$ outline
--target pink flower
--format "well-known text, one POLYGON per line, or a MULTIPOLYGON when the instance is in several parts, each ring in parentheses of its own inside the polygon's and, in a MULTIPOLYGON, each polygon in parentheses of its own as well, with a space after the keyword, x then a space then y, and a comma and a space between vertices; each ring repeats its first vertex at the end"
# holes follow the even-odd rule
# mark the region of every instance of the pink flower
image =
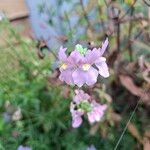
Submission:
POLYGON ((109 77, 109 72, 108 67, 106 62, 106 58, 101 56, 104 54, 104 53, 107 47, 109 42, 108 43, 108 39, 107 37, 104 43, 102 43, 102 48, 100 48, 98 49, 99 55, 100 56, 99 59, 98 58, 95 62, 95 64, 99 71, 99 74, 105 78, 109 77))
POLYGON ((102 45, 102 48, 97 49, 95 48, 92 50, 87 50, 83 48, 82 47, 81 45, 77 45, 75 50, 67 57, 67 56, 65 53, 66 49, 63 49, 61 46, 59 53, 59 59, 63 62, 60 68, 60 72, 61 72, 60 76, 60 80, 63 81, 64 81, 68 84, 74 84, 80 87, 86 84, 89 86, 94 85, 97 81, 98 74, 99 74, 104 77, 108 77, 109 75, 108 67, 106 63, 106 58, 102 56, 106 49, 108 45, 108 37, 102 45))
POLYGON ((80 87, 84 85, 82 84, 87 84, 89 86, 95 84, 97 81, 98 73, 97 69, 96 69, 92 66, 94 63, 97 58, 98 60, 98 56, 95 54, 99 52, 98 51, 94 51, 88 50, 85 55, 86 56, 79 57, 81 58, 79 62, 78 66, 74 71, 72 75, 74 83, 75 84, 79 86, 80 87))
POLYGON ((60 49, 58 55, 59 59, 61 62, 60 70, 61 74, 60 74, 59 78, 61 81, 65 81, 66 83, 71 85, 72 84, 73 85, 74 84, 72 76, 73 71, 72 64, 69 60, 65 52, 66 52, 67 48, 60 47, 60 49))
POLYGON ((92 123, 100 121, 101 119, 104 115, 104 113, 107 107, 107 105, 101 105, 96 102, 97 101, 92 101, 91 104, 93 108, 93 110, 92 111, 87 113, 89 122, 92 123))
POLYGON ((107 105, 102 105, 98 103, 94 100, 90 100, 90 96, 87 94, 83 92, 85 91, 80 90, 76 90, 75 92, 76 94, 73 100, 73 102, 71 102, 70 109, 70 110, 72 117, 72 127, 74 128, 78 128, 82 123, 82 116, 85 115, 87 116, 90 123, 92 124, 92 123, 100 121, 104 115, 104 113, 107 107, 107 105))

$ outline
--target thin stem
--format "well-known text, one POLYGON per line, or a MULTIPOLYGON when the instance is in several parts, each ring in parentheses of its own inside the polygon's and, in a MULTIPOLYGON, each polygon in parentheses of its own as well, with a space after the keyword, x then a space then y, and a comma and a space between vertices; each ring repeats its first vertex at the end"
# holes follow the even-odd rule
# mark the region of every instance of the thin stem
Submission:
POLYGON ((82 8, 84 17, 87 22, 89 28, 91 28, 92 27, 88 17, 87 14, 86 10, 85 9, 83 4, 83 0, 80 0, 80 4, 82 8))
POLYGON ((104 2, 107 8, 108 8, 108 4, 109 5, 106 0, 104 0, 104 2))
MULTIPOLYGON (((132 33, 133 25, 132 21, 129 22, 129 27, 128 40, 128 50, 130 58, 130 61, 134 60, 133 59, 132 49, 131 38, 132 33)), ((134 6, 132 6, 131 10, 130 17, 132 17, 134 12, 134 6)))
POLYGON ((149 7, 150 7, 150 4, 145 0, 143 0, 145 4, 149 7))
POLYGON ((65 12, 65 16, 67 20, 70 33, 71 39, 72 41, 73 39, 73 32, 70 22, 69 17, 67 12, 65 12))
POLYGON ((134 2, 125 13, 126 14, 122 15, 123 16, 118 19, 121 20, 129 13, 132 8, 132 6, 133 8, 137 1, 138 0, 136 0, 134 2))
POLYGON ((140 103, 141 99, 140 98, 136 105, 127 123, 118 141, 114 149, 115 150, 117 150, 118 147, 127 129, 129 124, 131 121, 140 103))
POLYGON ((117 51, 120 52, 120 25, 121 25, 119 21, 120 10, 114 7, 111 8, 112 13, 111 11, 112 14, 112 18, 114 22, 114 24, 116 27, 117 32, 116 43, 117 47, 117 51))
POLYGON ((134 38, 135 41, 143 32, 143 30, 141 30, 141 32, 140 30, 134 38))
POLYGON ((120 50, 120 23, 117 23, 117 49, 119 53, 120 50))
MULTIPOLYGON (((104 31, 105 32, 104 22, 102 18, 101 17, 100 15, 100 19, 100 20, 103 32, 104 31)), ((100 5, 98 5, 98 6, 99 15, 103 14, 102 13, 102 10, 100 5)))
MULTIPOLYGON (((51 54, 56 58, 54 59, 58 60, 58 58, 54 51, 48 46, 46 45, 48 45, 48 41, 49 39, 46 40, 42 39, 40 40, 42 41, 38 41, 37 48, 38 48, 38 52, 42 53, 41 52, 41 49, 44 48, 48 49, 49 52, 51 52, 51 54)), ((45 55, 41 56, 42 57, 45 55)))

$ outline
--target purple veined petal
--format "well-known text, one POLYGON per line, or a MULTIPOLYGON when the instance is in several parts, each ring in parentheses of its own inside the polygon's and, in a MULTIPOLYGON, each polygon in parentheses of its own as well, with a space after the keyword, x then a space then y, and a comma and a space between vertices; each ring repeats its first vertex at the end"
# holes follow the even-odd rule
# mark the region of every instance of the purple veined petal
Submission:
POLYGON ((81 96, 83 100, 89 100, 90 98, 90 96, 88 94, 84 93, 83 92, 81 96))
POLYGON ((91 124, 93 124, 95 121, 95 116, 93 112, 89 112, 88 114, 87 112, 88 119, 91 124))
POLYGON ((89 122, 92 123, 96 122, 97 120, 97 122, 101 120, 101 119, 104 115, 105 111, 107 107, 107 105, 102 105, 98 103, 94 100, 91 102, 93 106, 93 110, 91 112, 87 113, 89 122))
POLYGON ((97 109, 93 109, 91 113, 90 111, 88 114, 88 118, 90 123, 93 123, 97 121, 97 122, 100 121, 101 117, 99 116, 101 116, 98 111, 95 110, 97 109))
POLYGON ((77 90, 79 91, 75 94, 77 94, 76 97, 77 95, 80 99, 87 100, 91 97, 90 96, 82 90, 77 90))
POLYGON ((104 53, 109 43, 108 38, 105 38, 107 39, 103 42, 105 43, 102 43, 102 48, 100 50, 100 55, 102 56, 104 53))
POLYGON ((65 52, 67 49, 68 48, 64 48, 61 46, 58 53, 58 56, 61 61, 65 61, 67 58, 67 56, 65 52))
POLYGON ((98 72, 95 68, 91 67, 90 68, 87 72, 86 75, 86 83, 89 87, 90 86, 96 83, 97 82, 98 72))
POLYGON ((100 51, 98 49, 94 48, 93 50, 88 50, 85 56, 85 62, 89 64, 93 64, 100 56, 100 51))
POLYGON ((85 94, 83 90, 75 90, 76 95, 74 96, 73 101, 77 103, 78 104, 83 100, 89 100, 90 96, 86 93, 85 94))
POLYGON ((95 117, 95 121, 98 121, 96 122, 100 121, 102 115, 100 114, 102 113, 98 113, 100 112, 96 110, 95 109, 93 113, 96 115, 94 115, 95 117))
POLYGON ((90 86, 96 83, 98 75, 98 72, 95 68, 91 67, 90 67, 88 71, 83 71, 83 70, 79 68, 74 71, 72 75, 73 77, 74 84, 75 84, 79 87, 83 86, 84 83, 85 85, 85 83, 89 86, 90 86))
MULTIPOLYGON (((96 62, 95 63, 95 64, 99 71, 99 74, 105 78, 109 77, 109 70, 105 60, 104 59, 102 60, 103 59, 99 60, 96 62)), ((100 58, 105 58, 103 57, 102 57, 100 58)))
POLYGON ((82 124, 82 120, 81 116, 75 116, 74 118, 73 116, 72 125, 73 128, 77 128, 82 124))
POLYGON ((72 51, 74 52, 71 52, 70 56, 68 58, 71 63, 76 65, 80 62, 83 61, 84 57, 76 50, 72 51))
POLYGON ((86 73, 79 68, 77 68, 73 73, 72 75, 74 83, 75 84, 79 87, 82 87, 85 82, 86 84, 86 73))
POLYGON ((72 76, 73 70, 71 69, 67 69, 62 71, 61 72, 59 78, 60 80, 65 82, 70 85, 74 85, 73 79, 72 76))
POLYGON ((101 105, 101 109, 103 112, 107 109, 107 105, 105 104, 103 105, 101 105))
POLYGON ((73 100, 75 102, 78 104, 82 101, 82 99, 80 95, 76 95, 73 100))
POLYGON ((95 111, 99 114, 100 120, 104 115, 106 108, 107 110, 107 105, 99 105, 96 109, 95 111))
POLYGON ((75 96, 73 100, 75 102, 78 104, 82 101, 81 100, 79 96, 75 96))

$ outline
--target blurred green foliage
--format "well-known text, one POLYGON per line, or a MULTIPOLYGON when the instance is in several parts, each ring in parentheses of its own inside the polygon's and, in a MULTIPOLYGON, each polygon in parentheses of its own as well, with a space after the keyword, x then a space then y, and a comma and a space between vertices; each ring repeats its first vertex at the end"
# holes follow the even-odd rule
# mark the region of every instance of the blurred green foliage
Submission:
MULTIPOLYGON (((44 60, 39 60, 36 51, 35 43, 33 41, 26 39, 22 39, 22 37, 17 34, 7 21, 4 23, 7 30, 7 34, 11 37, 8 41, 4 41, 11 46, 3 48, 1 46, 0 61, 1 70, 0 77, 0 143, 0 150, 15 150, 20 145, 26 145, 30 146, 35 150, 49 150, 53 149, 62 150, 62 149, 69 150, 85 150, 89 146, 93 144, 99 149, 107 150, 113 148, 117 136, 119 135, 114 127, 110 128, 110 130, 107 138, 102 137, 100 133, 94 135, 90 135, 89 131, 90 127, 88 123, 84 123, 79 129, 71 129, 71 117, 69 112, 69 108, 71 97, 66 98, 60 93, 64 93, 64 87, 54 85, 48 82, 48 76, 52 74, 52 70, 51 66, 53 59, 51 55, 47 54, 44 60), (21 108, 22 118, 21 120, 13 121, 11 120, 7 121, 7 118, 3 116, 6 113, 12 117, 13 113, 18 107, 21 108), (20 42, 16 46, 12 45, 13 41, 17 41, 20 42)), ((121 147, 125 147, 126 143, 129 142, 131 146, 135 144, 135 142, 130 134, 125 136, 126 142, 122 143, 121 147)), ((105 127, 101 124, 102 128, 105 127)))

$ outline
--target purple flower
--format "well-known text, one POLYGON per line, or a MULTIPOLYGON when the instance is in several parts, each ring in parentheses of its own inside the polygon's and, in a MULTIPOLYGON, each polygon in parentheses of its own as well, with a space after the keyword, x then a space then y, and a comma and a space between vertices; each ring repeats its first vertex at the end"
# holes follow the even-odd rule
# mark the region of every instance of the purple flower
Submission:
POLYGON ((60 70, 61 74, 60 74, 59 78, 61 81, 65 81, 66 83, 72 85, 70 84, 74 84, 72 76, 73 70, 71 60, 70 62, 65 52, 67 49, 62 47, 61 46, 58 54, 59 59, 61 62, 60 70))
POLYGON ((82 117, 83 115, 87 115, 89 121, 92 125, 92 123, 100 121, 104 115, 104 113, 107 107, 107 105, 101 105, 94 100, 91 100, 89 95, 85 93, 83 92, 85 91, 80 90, 76 90, 75 92, 76 94, 73 100, 73 102, 71 102, 70 109, 70 110, 72 117, 72 127, 74 128, 78 128, 82 123, 82 117))
POLYGON ((18 150, 32 150, 32 148, 25 146, 20 145, 17 149, 18 150))
POLYGON ((93 145, 91 145, 91 146, 86 149, 88 150, 96 150, 95 146, 93 145))
POLYGON ((62 64, 60 68, 60 72, 61 72, 60 76, 60 80, 63 81, 64 81, 68 84, 74 84, 80 87, 86 84, 89 86, 90 86, 96 83, 97 81, 98 74, 99 74, 104 77, 108 77, 109 75, 108 67, 106 63, 106 58, 102 56, 106 49, 108 45, 108 37, 103 44, 102 42, 102 48, 97 49, 95 48, 92 50, 87 50, 80 45, 77 45, 75 50, 67 57, 66 53, 65 55, 66 48, 62 48, 61 46, 59 53, 59 59, 61 60, 62 64))
MULTIPOLYGON (((81 112, 79 111, 74 110, 73 112, 72 110, 72 127, 74 128, 78 128, 82 123, 82 117, 81 117, 83 114, 82 110, 81 112)), ((71 109, 72 109, 72 108, 71 107, 71 109)))
POLYGON ((97 103, 97 102, 93 100, 91 103, 91 104, 93 108, 93 110, 92 111, 87 113, 89 122, 92 123, 100 121, 104 115, 105 111, 107 107, 107 105, 101 105, 97 103))
POLYGON ((80 87, 84 85, 82 84, 87 84, 89 86, 95 84, 97 81, 98 73, 97 69, 96 69, 91 65, 93 65, 95 60, 98 59, 96 55, 94 54, 98 52, 99 51, 94 51, 88 50, 85 55, 86 56, 79 57, 81 58, 77 66, 78 66, 74 71, 72 75, 74 83, 75 84, 79 86, 80 87))
POLYGON ((96 67, 98 68, 99 72, 100 75, 106 78, 109 77, 109 72, 108 67, 106 62, 106 58, 101 56, 104 54, 104 53, 107 47, 109 42, 108 43, 108 39, 107 37, 104 43, 102 43, 102 48, 100 48, 98 49, 99 53, 99 57, 100 55, 99 60, 98 58, 95 62, 96 67))

